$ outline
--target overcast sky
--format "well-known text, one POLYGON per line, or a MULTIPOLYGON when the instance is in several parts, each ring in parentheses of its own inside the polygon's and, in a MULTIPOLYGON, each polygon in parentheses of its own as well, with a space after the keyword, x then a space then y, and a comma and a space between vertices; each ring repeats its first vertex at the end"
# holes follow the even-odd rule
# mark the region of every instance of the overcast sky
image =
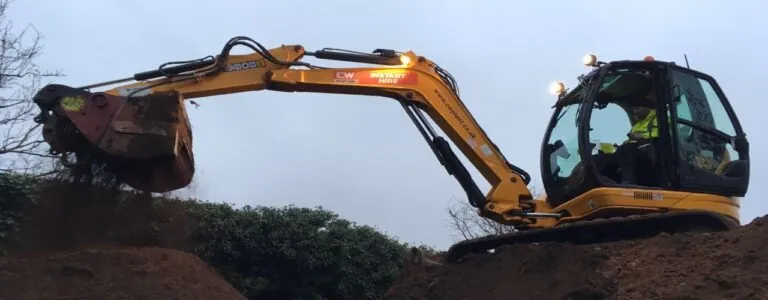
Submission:
MULTIPOLYGON (((547 92, 548 83, 561 79, 571 86, 585 69, 579 62, 585 53, 594 52, 603 60, 640 59, 646 55, 682 63, 686 52, 693 67, 715 76, 731 100, 751 140, 752 184, 742 207, 743 223, 768 212, 766 178, 766 142, 761 140, 767 98, 756 88, 765 85, 768 62, 764 44, 768 37, 765 1, 726 1, 704 0, 678 1, 588 1, 366 1, 353 0, 299 1, 89 0, 15 0, 8 14, 18 28, 29 22, 45 35, 45 50, 38 62, 44 68, 63 70, 67 76, 59 82, 76 86, 125 77, 169 61, 187 60, 217 53, 229 38, 239 35, 249 36, 271 49, 284 44, 301 44, 310 49, 336 47, 369 52, 377 48, 412 50, 433 60, 455 75, 467 106, 511 162, 531 172, 537 185, 540 181, 539 156, 541 140, 554 98, 547 92)), ((264 91, 199 99, 200 108, 189 107, 193 125, 197 168, 194 193, 202 199, 254 205, 323 206, 353 221, 374 226, 405 241, 447 248, 454 240, 445 211, 452 198, 466 199, 457 182, 445 172, 399 105, 390 99, 358 96, 282 93, 264 91)), ((484 191, 489 187, 473 169, 484 191)))

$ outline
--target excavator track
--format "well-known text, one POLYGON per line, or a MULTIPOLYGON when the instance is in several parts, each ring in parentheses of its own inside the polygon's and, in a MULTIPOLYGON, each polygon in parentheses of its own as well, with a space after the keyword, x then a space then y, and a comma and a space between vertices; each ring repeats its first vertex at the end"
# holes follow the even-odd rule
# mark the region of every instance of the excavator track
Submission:
POLYGON ((683 211, 677 212, 654 213, 622 217, 616 217, 569 223, 550 228, 525 230, 503 235, 497 235, 462 241, 451 246, 448 251, 445 258, 449 262, 457 262, 465 255, 471 253, 486 253, 490 250, 506 245, 555 242, 577 244, 590 244, 647 238, 666 232, 671 234, 684 232, 697 231, 713 232, 729 230, 740 226, 736 221, 721 215, 704 211, 683 211))

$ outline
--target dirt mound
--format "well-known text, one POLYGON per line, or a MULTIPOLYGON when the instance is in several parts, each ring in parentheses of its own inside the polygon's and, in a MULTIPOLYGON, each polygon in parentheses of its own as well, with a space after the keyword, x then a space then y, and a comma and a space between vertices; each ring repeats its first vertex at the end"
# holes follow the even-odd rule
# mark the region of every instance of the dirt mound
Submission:
POLYGON ((398 283, 391 287, 384 296, 385 299, 428 299, 429 292, 432 287, 432 279, 440 269, 442 262, 442 255, 434 255, 430 256, 424 255, 421 251, 416 248, 412 248, 405 267, 404 276, 400 279, 398 283))
POLYGON ((167 249, 108 246, 85 247, 80 250, 50 253, 20 254, 0 258, 0 300, 49 299, 225 299, 245 299, 196 256, 176 250, 167 249))
POLYGON ((179 201, 157 201, 146 195, 131 194, 85 184, 51 184, 35 195, 35 203, 27 207, 18 237, 18 247, 14 254, 0 258, 0 300, 49 299, 246 299, 196 256, 183 252, 190 234, 196 226, 196 217, 188 215, 183 203, 179 201))
POLYGON ((36 203, 27 207, 19 235, 21 251, 77 249, 80 245, 95 244, 115 244, 137 246, 156 246, 166 248, 183 249, 196 223, 187 213, 183 203, 179 201, 154 201, 149 195, 133 194, 86 184, 51 184, 40 190, 36 197, 36 203))
POLYGON ((428 269, 424 266, 409 266, 407 274, 389 292, 385 299, 618 299, 626 300, 643 299, 768 299, 768 255, 764 252, 768 243, 768 215, 736 230, 717 233, 663 235, 647 240, 587 245, 548 244, 507 246, 487 255, 471 255, 459 263, 444 265, 438 269, 428 269))

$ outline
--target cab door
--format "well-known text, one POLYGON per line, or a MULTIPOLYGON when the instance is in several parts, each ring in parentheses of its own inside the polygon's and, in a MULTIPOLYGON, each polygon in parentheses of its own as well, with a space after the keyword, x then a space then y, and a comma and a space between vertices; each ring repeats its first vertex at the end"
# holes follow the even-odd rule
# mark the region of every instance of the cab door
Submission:
POLYGON ((678 184, 680 190, 694 192, 711 193, 729 196, 743 196, 747 191, 749 176, 748 143, 736 116, 720 88, 714 79, 704 74, 676 66, 669 66, 668 71, 670 108, 672 121, 672 135, 678 184))

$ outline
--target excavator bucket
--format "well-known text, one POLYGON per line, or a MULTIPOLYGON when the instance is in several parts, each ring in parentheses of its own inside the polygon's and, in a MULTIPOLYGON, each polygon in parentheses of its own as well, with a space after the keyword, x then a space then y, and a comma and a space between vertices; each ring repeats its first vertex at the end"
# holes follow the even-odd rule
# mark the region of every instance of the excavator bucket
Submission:
POLYGON ((194 164, 191 129, 183 100, 178 94, 172 93, 125 97, 99 92, 93 93, 85 90, 57 84, 44 86, 33 98, 42 111, 34 120, 43 125, 43 137, 51 148, 51 154, 75 155, 81 164, 95 158, 106 163, 110 171, 122 182, 138 190, 161 193, 185 187, 190 183, 194 173, 194 164))

